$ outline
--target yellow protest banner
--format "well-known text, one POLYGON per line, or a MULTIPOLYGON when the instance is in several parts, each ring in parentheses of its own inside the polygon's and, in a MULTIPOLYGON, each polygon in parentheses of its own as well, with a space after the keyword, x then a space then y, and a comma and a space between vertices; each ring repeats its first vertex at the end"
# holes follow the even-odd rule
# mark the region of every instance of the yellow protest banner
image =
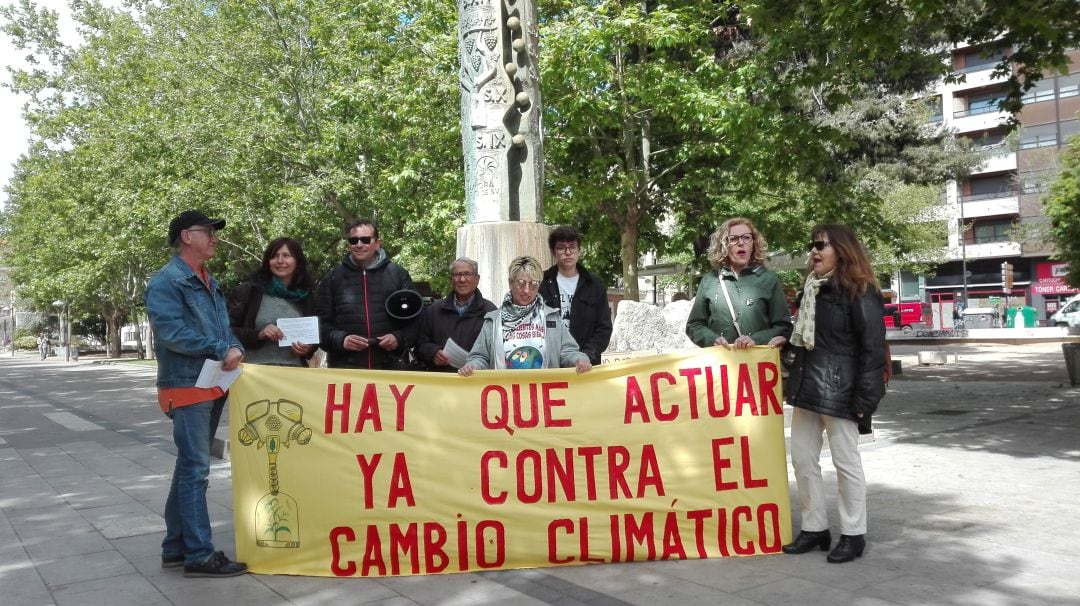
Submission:
POLYGON ((409 575, 643 560, 700 558, 778 553, 791 536, 779 363, 776 349, 705 349, 625 360, 578 375, 571 369, 482 371, 471 377, 434 373, 289 368, 247 365, 230 391, 229 416, 237 557, 257 573, 332 576, 409 575))

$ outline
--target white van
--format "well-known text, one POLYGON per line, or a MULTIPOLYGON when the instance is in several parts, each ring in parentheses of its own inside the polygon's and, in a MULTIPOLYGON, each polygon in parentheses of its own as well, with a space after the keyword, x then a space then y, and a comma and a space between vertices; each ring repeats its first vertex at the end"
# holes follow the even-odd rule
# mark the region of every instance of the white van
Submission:
POLYGON ((1058 311, 1051 315, 1049 322, 1050 326, 1069 327, 1080 327, 1080 293, 1070 298, 1060 307, 1058 311))

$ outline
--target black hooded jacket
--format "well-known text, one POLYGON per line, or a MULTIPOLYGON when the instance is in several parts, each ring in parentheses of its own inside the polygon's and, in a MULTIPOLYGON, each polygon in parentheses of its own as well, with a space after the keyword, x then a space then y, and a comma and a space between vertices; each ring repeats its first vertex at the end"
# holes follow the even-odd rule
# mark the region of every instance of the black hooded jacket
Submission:
POLYGON ((336 368, 395 369, 402 365, 401 354, 409 348, 415 336, 416 319, 402 321, 391 318, 384 307, 390 294, 401 289, 416 290, 408 271, 391 261, 381 248, 373 263, 365 268, 357 267, 351 256, 346 254, 342 262, 325 275, 319 285, 315 311, 319 317, 321 346, 327 353, 328 367, 336 368), (393 352, 387 352, 374 343, 365 351, 357 352, 345 350, 342 343, 347 335, 358 335, 371 340, 390 333, 394 334, 400 347, 393 352))
MULTIPOLYGON (((579 346, 581 352, 589 356, 591 364, 599 364, 601 355, 608 347, 612 332, 611 312, 608 303, 606 287, 600 279, 586 270, 581 264, 577 264, 579 279, 571 304, 569 330, 579 346)), ((553 265, 544 274, 539 292, 548 306, 560 310, 560 301, 559 286, 557 281, 558 267, 553 265)))

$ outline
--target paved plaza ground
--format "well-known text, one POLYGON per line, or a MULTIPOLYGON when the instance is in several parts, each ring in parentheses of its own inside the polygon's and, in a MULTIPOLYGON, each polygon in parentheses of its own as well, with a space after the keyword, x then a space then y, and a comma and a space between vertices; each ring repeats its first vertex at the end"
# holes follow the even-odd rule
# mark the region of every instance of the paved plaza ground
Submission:
MULTIPOLYGON (((184 579, 181 569, 160 569, 161 514, 174 460, 170 424, 155 405, 152 367, 105 363, 85 356, 78 362, 0 354, 0 605, 81 605, 221 604, 270 606, 279 604, 482 605, 831 605, 1080 605, 1080 531, 1080 388, 1070 387, 1060 344, 998 345, 952 343, 932 346, 893 344, 894 358, 902 361, 903 373, 894 378, 876 421, 873 439, 860 445, 868 483, 869 531, 867 553, 852 564, 827 565, 824 553, 569 567, 406 578, 338 579, 251 575, 227 579, 184 579), (950 360, 945 366, 917 366, 916 354, 919 349, 941 349, 950 360)), ((212 469, 209 496, 216 544, 233 554, 230 466, 220 461, 212 469)), ((826 478, 835 502, 835 475, 825 458, 826 478)), ((832 530, 839 532, 832 503, 832 530)))

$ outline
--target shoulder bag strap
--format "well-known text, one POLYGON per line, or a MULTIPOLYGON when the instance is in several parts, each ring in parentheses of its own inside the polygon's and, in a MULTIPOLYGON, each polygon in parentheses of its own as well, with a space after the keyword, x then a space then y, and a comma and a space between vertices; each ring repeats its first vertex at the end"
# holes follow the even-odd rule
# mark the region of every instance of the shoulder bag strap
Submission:
POLYGON ((733 324, 736 329, 738 335, 741 337, 743 334, 737 320, 726 284, 726 280, 723 278, 722 274, 718 274, 721 286, 724 296, 733 324))

